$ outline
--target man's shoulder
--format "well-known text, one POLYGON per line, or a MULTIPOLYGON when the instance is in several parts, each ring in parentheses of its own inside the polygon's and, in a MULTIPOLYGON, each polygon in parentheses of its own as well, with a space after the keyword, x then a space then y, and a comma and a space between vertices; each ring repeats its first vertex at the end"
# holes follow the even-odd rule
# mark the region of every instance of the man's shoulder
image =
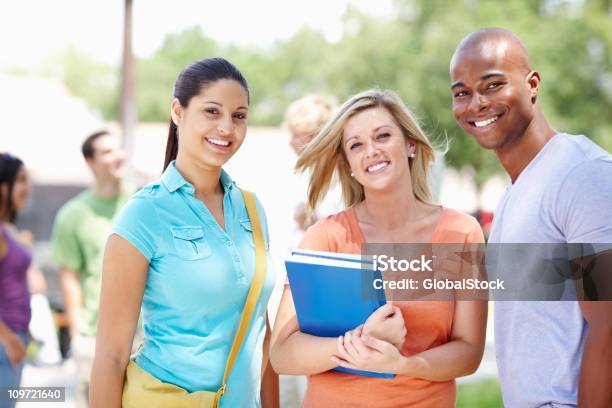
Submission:
POLYGON ((568 185, 575 185, 578 180, 583 180, 584 173, 589 171, 596 172, 600 170, 606 173, 612 164, 612 156, 596 143, 583 135, 558 134, 547 143, 551 144, 546 147, 546 152, 537 165, 539 177, 531 179, 539 184, 543 195, 552 195, 553 199, 558 194, 563 194, 568 185))
POLYGON ((559 140, 557 153, 564 153, 564 155, 572 156, 572 163, 575 165, 585 162, 592 161, 612 161, 612 156, 605 150, 595 142, 589 138, 583 135, 561 134, 557 136, 559 140))
MULTIPOLYGON (((568 187, 580 185, 584 187, 596 184, 600 184, 601 178, 607 179, 612 171, 612 156, 596 143, 585 136, 581 135, 563 135, 562 142, 562 149, 566 153, 559 158, 559 165, 564 168, 561 186, 562 189, 567 189, 568 187)), ((603 180, 605 185, 607 181, 603 180)), ((602 185, 595 187, 604 187, 602 185)))
POLYGON ((91 192, 88 188, 75 196, 69 199, 58 211, 58 217, 63 218, 75 216, 80 216, 87 211, 88 207, 88 200, 91 195, 91 192))
POLYGON ((610 196, 612 192, 612 159, 598 158, 596 159, 582 161, 574 166, 566 173, 559 190, 565 194, 573 192, 576 194, 581 195, 583 199, 593 199, 602 195, 610 196))

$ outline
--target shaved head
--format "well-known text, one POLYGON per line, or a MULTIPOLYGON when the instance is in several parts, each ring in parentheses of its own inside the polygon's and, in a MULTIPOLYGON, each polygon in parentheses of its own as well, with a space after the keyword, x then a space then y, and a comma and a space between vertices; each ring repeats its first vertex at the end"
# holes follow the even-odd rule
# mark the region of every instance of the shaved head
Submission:
POLYGON ((511 31, 499 28, 486 28, 469 34, 460 42, 455 51, 451 60, 450 66, 451 72, 453 68, 463 56, 477 55, 489 59, 506 60, 525 73, 531 71, 531 67, 527 49, 523 42, 511 31))
POLYGON ((540 108, 538 97, 541 81, 540 74, 531 68, 527 48, 517 36, 508 30, 496 28, 488 28, 471 33, 461 40, 452 57, 450 64, 450 73, 453 116, 459 125, 485 149, 494 150, 503 166, 514 181, 526 163, 521 161, 521 157, 533 157, 533 153, 543 146, 546 141, 557 133, 548 124, 540 108))
POLYGON ((531 69, 527 49, 521 40, 513 33, 505 29, 490 28, 474 32, 465 37, 456 48, 450 64, 451 92, 453 96, 453 114, 458 123, 467 133, 472 134, 483 147, 498 151, 520 139, 532 122, 538 111, 537 99, 541 75, 531 69))

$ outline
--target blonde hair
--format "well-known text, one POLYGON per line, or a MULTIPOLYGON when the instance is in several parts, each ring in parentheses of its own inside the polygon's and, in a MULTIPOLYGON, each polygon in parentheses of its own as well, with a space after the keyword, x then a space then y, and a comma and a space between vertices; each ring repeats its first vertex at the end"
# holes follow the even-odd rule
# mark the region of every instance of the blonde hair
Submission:
POLYGON ((329 119, 336 108, 336 104, 334 99, 319 95, 307 95, 289 104, 284 117, 284 124, 292 134, 311 134, 318 133, 322 127, 329 119))
POLYGON ((354 115, 365 110, 379 107, 383 107, 393 116, 394 120, 403 132, 404 136, 416 142, 415 158, 409 158, 409 164, 413 193, 416 199, 425 203, 431 203, 431 194, 428 182, 428 173, 430 165, 435 158, 434 148, 420 127, 417 120, 409 109, 405 105, 397 94, 389 90, 370 89, 353 96, 346 101, 324 127, 306 147, 298 159, 295 168, 297 172, 310 171, 310 179, 308 191, 308 201, 311 208, 315 208, 328 191, 335 172, 342 187, 343 200, 348 208, 364 200, 365 196, 363 186, 350 175, 351 171, 342 147, 343 132, 347 122, 354 115))

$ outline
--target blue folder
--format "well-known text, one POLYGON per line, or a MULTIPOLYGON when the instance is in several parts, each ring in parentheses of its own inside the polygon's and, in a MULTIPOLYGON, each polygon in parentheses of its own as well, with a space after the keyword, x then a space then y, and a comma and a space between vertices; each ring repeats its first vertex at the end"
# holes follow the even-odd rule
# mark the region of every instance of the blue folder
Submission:
MULTIPOLYGON (((384 289, 373 289, 372 280, 380 277, 380 272, 372 270, 371 263, 363 260, 357 255, 333 253, 316 251, 295 250, 285 264, 301 332, 321 337, 338 337, 364 323, 375 310, 386 303, 384 289)), ((334 371, 385 378, 394 378, 394 374, 371 372, 338 367, 334 371)))

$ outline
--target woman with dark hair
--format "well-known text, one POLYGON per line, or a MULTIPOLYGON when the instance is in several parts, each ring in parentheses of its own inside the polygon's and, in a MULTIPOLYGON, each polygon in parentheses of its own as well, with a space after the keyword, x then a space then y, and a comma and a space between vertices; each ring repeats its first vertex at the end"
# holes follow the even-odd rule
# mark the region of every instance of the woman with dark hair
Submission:
MULTIPOLYGON (((28 272, 31 263, 32 257, 28 249, 21 240, 14 224, 19 211, 26 207, 31 191, 27 172, 21 160, 7 153, 0 153, 0 389, 15 388, 19 386, 29 337, 28 328, 31 316, 30 305, 30 293, 28 287, 28 272)), ((14 407, 14 403, 8 401, 2 395, 0 402, 0 408, 14 407)))
POLYGON ((269 331, 265 309, 274 284, 271 270, 266 273, 267 227, 263 208, 251 193, 241 191, 222 167, 240 147, 246 135, 249 95, 247 82, 237 68, 223 58, 211 58, 198 61, 186 67, 179 75, 175 83, 170 112, 171 116, 163 176, 130 198, 117 220, 107 243, 104 261, 99 326, 91 386, 90 399, 94 407, 170 407, 188 406, 254 407, 278 405, 278 384, 267 358, 269 331), (144 343, 132 360, 129 355, 141 305, 144 325, 144 343))

